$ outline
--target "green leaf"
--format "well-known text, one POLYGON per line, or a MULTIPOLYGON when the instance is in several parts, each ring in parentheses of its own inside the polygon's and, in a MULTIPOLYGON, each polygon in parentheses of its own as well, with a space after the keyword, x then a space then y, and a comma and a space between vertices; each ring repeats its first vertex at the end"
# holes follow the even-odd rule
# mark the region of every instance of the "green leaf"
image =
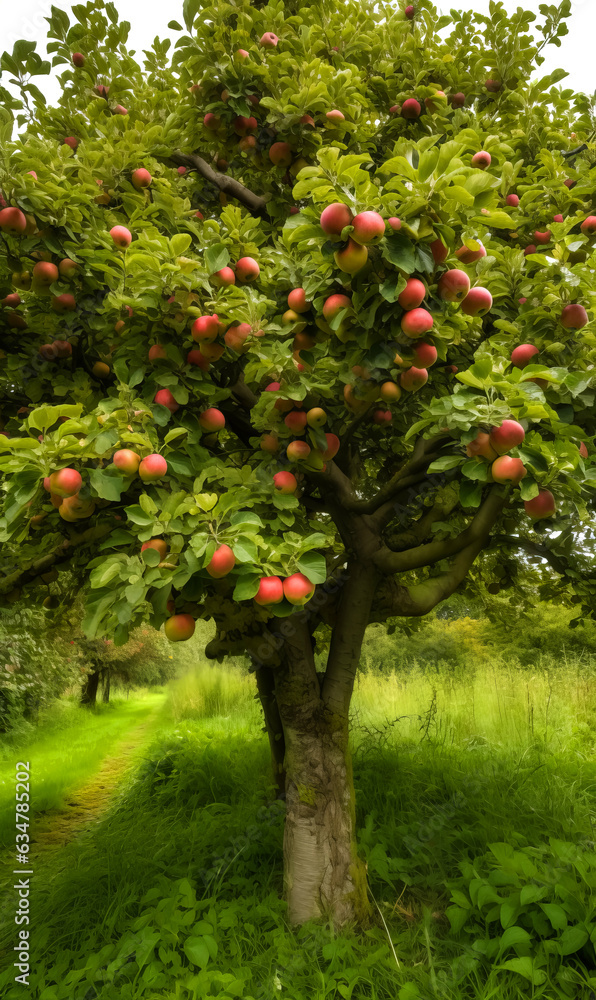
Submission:
POLYGON ((482 482, 467 480, 461 480, 459 493, 459 497, 462 507, 472 508, 476 508, 480 505, 482 498, 482 482))
POLYGON ((118 501, 129 484, 130 480, 125 478, 118 472, 110 467, 106 469, 93 469, 89 476, 92 492, 99 497, 111 501, 118 501))
POLYGON ((177 257, 184 254, 192 244, 192 238, 190 234, 184 233, 173 235, 170 241, 170 247, 172 256, 177 257))
POLYGON ((503 954, 507 949, 521 944, 526 945, 530 944, 532 939, 530 935, 524 928, 515 925, 506 929, 501 936, 499 946, 499 954, 503 954))
POLYGON ((558 951, 560 955, 565 956, 573 954, 582 948, 587 942, 589 935, 587 930, 583 925, 579 924, 574 926, 568 927, 563 931, 558 941, 558 951))
POLYGON ((416 268, 416 263, 415 246, 405 235, 399 232, 395 232, 385 239, 385 248, 383 254, 384 258, 410 275, 416 268))
POLYGON ((560 905, 552 903, 540 903, 540 907, 548 918, 554 930, 558 931, 563 930, 567 927, 568 920, 566 912, 560 905))
POLYGON ((462 463, 462 456, 443 456, 429 465, 428 470, 429 473, 446 471, 454 468, 458 466, 462 463))
POLYGON ((256 544, 250 540, 246 539, 241 539, 243 540, 234 541, 231 546, 237 560, 241 563, 249 563, 253 564, 257 562, 258 558, 258 554, 256 544))
POLYGON ((204 259, 206 269, 208 274, 210 275, 220 270, 229 264, 230 258, 229 252, 223 243, 218 243, 211 246, 205 250, 204 259))
POLYGON ((155 519, 152 515, 148 514, 138 505, 134 505, 129 507, 125 508, 125 513, 127 514, 127 518, 134 523, 143 526, 148 526, 153 524, 155 519))
POLYGON ((82 404, 63 405, 44 405, 35 408, 28 418, 27 423, 29 428, 41 431, 45 431, 60 419, 61 415, 73 418, 79 417, 82 411, 82 404))
POLYGON ((299 570, 304 574, 311 583, 316 584, 321 584, 325 582, 327 577, 326 563, 323 555, 315 552, 308 552, 301 556, 298 561, 299 570))
POLYGON ((239 577, 238 581, 233 592, 232 599, 236 601, 252 599, 257 594, 260 583, 260 576, 256 574, 247 574, 239 577))

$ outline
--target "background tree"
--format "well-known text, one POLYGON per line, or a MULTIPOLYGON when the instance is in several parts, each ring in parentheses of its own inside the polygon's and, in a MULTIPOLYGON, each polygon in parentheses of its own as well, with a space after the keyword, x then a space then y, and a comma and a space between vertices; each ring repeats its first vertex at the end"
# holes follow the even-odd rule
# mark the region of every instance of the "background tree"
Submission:
POLYGON ((595 577, 581 575, 591 544, 594 332, 594 121, 591 101, 559 86, 564 71, 532 80, 543 47, 564 33, 569 0, 535 15, 492 2, 490 17, 457 12, 441 17, 427 0, 405 8, 363 2, 182 4, 186 29, 174 48, 158 39, 140 64, 126 48, 128 29, 110 2, 75 6, 75 23, 55 7, 49 20, 49 53, 62 72, 59 106, 49 109, 34 81, 49 71, 30 43, 20 41, 1 64, 20 97, 3 92, 2 231, 3 330, 1 463, 7 480, 2 525, 3 593, 13 600, 49 569, 74 573, 86 593, 85 635, 124 643, 131 629, 147 618, 174 641, 192 635, 195 618, 214 619, 218 633, 206 648, 214 658, 247 652, 255 666, 276 772, 286 794, 285 873, 290 918, 298 922, 326 912, 339 923, 368 913, 364 870, 356 851, 348 730, 349 705, 365 627, 371 622, 424 616, 462 586, 473 566, 511 565, 528 549, 546 561, 591 614, 595 577), (315 669, 317 629, 332 629, 324 673, 315 669), (556 530, 539 534, 546 516, 556 530))

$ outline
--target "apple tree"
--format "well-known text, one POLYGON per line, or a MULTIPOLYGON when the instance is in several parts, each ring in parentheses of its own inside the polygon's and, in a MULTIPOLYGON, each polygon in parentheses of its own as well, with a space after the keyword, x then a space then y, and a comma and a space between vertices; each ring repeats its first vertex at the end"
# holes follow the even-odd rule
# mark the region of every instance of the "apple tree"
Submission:
POLYGON ((592 614, 596 580, 588 571, 596 472, 592 457, 594 431, 596 156, 593 105, 563 84, 563 70, 541 77, 542 49, 565 33, 570 1, 510 16, 493 0, 488 18, 471 12, 440 16, 428 0, 407 7, 359 0, 184 2, 173 35, 137 57, 127 46, 129 28, 109 1, 95 0, 66 12, 51 8, 46 61, 24 39, 2 56, 1 256, 0 465, 5 480, 1 529, 4 600, 33 599, 42 573, 74 574, 85 597, 84 633, 120 644, 145 620, 176 642, 191 637, 198 618, 216 622, 208 656, 248 655, 255 670, 280 795, 286 796, 285 883, 290 918, 296 923, 327 913, 339 924, 368 912, 366 876, 357 852, 348 727, 350 702, 366 625, 427 614, 476 575, 529 556, 540 560, 547 590, 564 589, 592 614), (50 62, 60 75, 61 95, 51 108, 42 93, 50 62), (318 631, 330 636, 324 672, 314 666, 318 631))

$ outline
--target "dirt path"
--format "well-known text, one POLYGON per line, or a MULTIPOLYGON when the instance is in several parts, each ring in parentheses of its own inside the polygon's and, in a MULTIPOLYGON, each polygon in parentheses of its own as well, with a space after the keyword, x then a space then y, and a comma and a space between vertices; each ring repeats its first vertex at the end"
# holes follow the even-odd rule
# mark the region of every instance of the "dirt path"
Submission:
MULTIPOLYGON (((32 818, 30 830, 30 856, 33 867, 51 851, 61 848, 92 827, 102 816, 110 804, 124 776, 135 764, 140 749, 150 736, 163 706, 159 705, 138 725, 128 732, 125 738, 118 743, 104 760, 95 774, 83 785, 67 793, 65 806, 32 818)), ((11 848, 8 852, 3 850, 2 869, 9 864, 12 868, 15 850, 11 848)))

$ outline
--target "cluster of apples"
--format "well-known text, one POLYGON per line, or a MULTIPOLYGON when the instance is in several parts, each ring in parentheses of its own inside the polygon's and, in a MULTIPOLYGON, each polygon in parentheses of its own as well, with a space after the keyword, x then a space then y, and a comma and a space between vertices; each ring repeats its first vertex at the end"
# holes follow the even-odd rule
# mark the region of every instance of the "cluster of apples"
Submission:
MULTIPOLYGON (((353 227, 345 247, 335 252, 334 257, 337 266, 347 274, 356 274, 368 261, 368 246, 379 243, 385 234, 386 224, 381 215, 374 211, 364 211, 354 216, 348 206, 342 203, 337 202, 329 205, 323 210, 320 219, 321 228, 324 234, 334 239, 341 237, 343 229, 348 226, 353 227)), ((401 225, 401 221, 390 219, 389 223, 390 229, 398 229, 401 225)))
MULTIPOLYGON (((283 582, 277 577, 265 577, 261 578, 259 589, 254 598, 257 604, 264 606, 279 603, 285 598, 291 604, 300 606, 306 603, 313 595, 315 587, 302 573, 297 573, 286 578, 283 582)), ((207 573, 214 579, 222 579, 232 571, 236 563, 236 559, 232 548, 226 544, 221 544, 216 550, 206 568, 207 573)))
MULTIPOLYGON (((274 409, 280 415, 285 414, 283 421, 286 428, 296 437, 286 445, 285 452, 288 462, 299 463, 310 472, 320 472, 325 470, 326 462, 334 458, 340 448, 340 439, 333 433, 324 433, 326 447, 322 447, 322 429, 327 421, 327 414, 322 407, 312 407, 305 412, 301 401, 288 399, 281 396, 275 400, 274 409), (304 440, 308 432, 312 444, 304 440)), ((279 472, 273 478, 275 489, 282 493, 294 493, 298 485, 295 475, 288 472, 279 472)), ((275 429, 261 436, 260 448, 267 453, 277 455, 283 446, 275 429)), ((272 382, 264 390, 275 394, 282 389, 280 382, 272 382)))
MULTIPOLYGON (((511 486, 517 486, 527 474, 527 470, 520 458, 507 454, 514 448, 522 444, 525 438, 525 431, 520 423, 512 419, 506 419, 497 427, 492 427, 489 433, 481 431, 466 447, 466 454, 470 457, 482 458, 491 463, 489 481, 511 486)), ((524 503, 525 511, 534 521, 553 516, 556 511, 556 507, 553 495, 549 490, 540 489, 538 496, 524 503)))
POLYGON ((93 514, 95 507, 93 500, 80 498, 79 493, 83 485, 81 474, 73 468, 67 467, 53 473, 49 476, 44 478, 43 484, 44 488, 50 495, 50 501, 54 507, 58 509, 61 518, 67 521, 72 522, 88 518, 93 514))

